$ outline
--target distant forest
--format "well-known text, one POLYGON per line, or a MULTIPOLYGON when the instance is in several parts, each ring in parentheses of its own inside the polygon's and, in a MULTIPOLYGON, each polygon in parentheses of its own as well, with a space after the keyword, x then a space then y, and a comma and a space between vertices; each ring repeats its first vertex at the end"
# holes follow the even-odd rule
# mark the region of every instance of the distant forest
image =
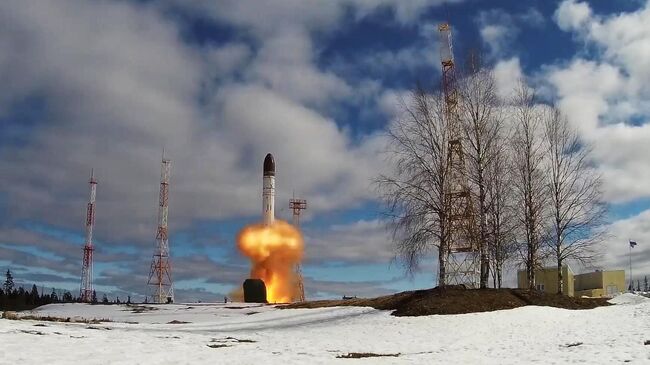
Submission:
MULTIPOLYGON (((31 290, 27 290, 21 286, 17 288, 14 283, 13 276, 10 270, 7 270, 5 282, 0 289, 0 310, 5 311, 5 310, 20 311, 33 309, 42 305, 57 303, 67 303, 80 302, 79 297, 73 295, 68 291, 64 291, 62 295, 58 295, 54 287, 49 294, 45 294, 45 290, 41 289, 41 293, 39 293, 36 283, 32 285, 31 290)), ((92 298, 92 304, 120 304, 119 296, 113 301, 109 301, 108 297, 104 294, 101 301, 98 301, 96 293, 93 289, 92 298)), ((130 304, 130 296, 125 303, 130 304)))

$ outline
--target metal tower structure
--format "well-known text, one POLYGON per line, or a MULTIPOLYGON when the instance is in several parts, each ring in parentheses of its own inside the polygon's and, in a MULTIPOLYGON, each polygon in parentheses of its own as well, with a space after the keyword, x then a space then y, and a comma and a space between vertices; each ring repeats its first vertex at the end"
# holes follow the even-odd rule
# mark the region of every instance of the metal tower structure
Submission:
POLYGON ((92 240, 95 217, 95 205, 97 181, 94 177, 94 170, 91 170, 91 174, 89 182, 90 188, 90 196, 86 212, 86 221, 85 225, 86 229, 85 242, 83 250, 82 271, 81 275, 80 298, 82 302, 92 302, 93 282, 93 255, 94 249, 92 240))
MULTIPOLYGON (((292 209, 293 214, 292 219, 292 223, 296 229, 300 228, 299 218, 302 210, 306 210, 307 206, 307 201, 303 199, 295 199, 295 195, 289 202, 290 209, 292 209)), ((304 285, 301 267, 299 262, 295 267, 295 273, 297 281, 298 293, 299 296, 297 301, 301 302, 305 301, 304 285)))
POLYGON ((163 152, 161 172, 161 176, 158 213, 158 227, 156 237, 156 245, 152 259, 148 282, 153 303, 170 303, 174 301, 173 285, 171 271, 171 264, 169 254, 168 229, 168 207, 171 160, 165 158, 163 152))
POLYGON ((457 86, 455 61, 453 55, 451 29, 448 23, 441 23, 439 27, 441 46, 442 83, 445 105, 445 114, 448 138, 446 185, 446 211, 448 212, 447 225, 450 238, 447 243, 445 260, 446 284, 462 284, 472 288, 477 288, 480 280, 479 249, 476 240, 474 214, 469 187, 462 143, 463 139, 458 109, 459 99, 459 94, 457 86))

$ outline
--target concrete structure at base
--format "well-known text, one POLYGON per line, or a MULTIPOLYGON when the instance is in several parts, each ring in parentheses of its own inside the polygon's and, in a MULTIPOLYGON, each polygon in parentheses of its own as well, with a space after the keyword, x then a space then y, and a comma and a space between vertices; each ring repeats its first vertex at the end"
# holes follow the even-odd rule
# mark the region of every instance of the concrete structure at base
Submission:
MULTIPOLYGON (((599 271, 575 275, 569 266, 566 265, 562 267, 563 285, 562 291, 565 295, 579 297, 585 296, 592 297, 612 297, 625 291, 625 270, 599 271)), ((547 267, 536 271, 535 276, 535 285, 536 289, 548 293, 556 293, 558 280, 556 267, 547 267)), ((517 275, 518 283, 518 288, 528 288, 528 283, 527 276, 525 270, 520 270, 517 275)))
POLYGON ((244 298, 244 302, 249 303, 267 303, 267 296, 266 287, 264 281, 260 279, 255 279, 251 278, 245 280, 243 284, 244 298))

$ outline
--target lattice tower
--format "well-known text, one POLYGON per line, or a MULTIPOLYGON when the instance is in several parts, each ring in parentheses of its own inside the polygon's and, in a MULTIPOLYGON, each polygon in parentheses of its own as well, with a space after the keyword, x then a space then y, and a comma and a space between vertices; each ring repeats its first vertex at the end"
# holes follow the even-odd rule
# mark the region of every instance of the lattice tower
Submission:
POLYGON ((158 215, 158 225, 155 248, 151 264, 148 282, 153 303, 170 303, 174 301, 174 297, 172 275, 168 237, 168 208, 171 160, 165 158, 163 153, 161 172, 158 215))
MULTIPOLYGON (((293 213, 292 220, 293 225, 296 229, 300 229, 300 223, 299 219, 300 217, 301 211, 307 209, 307 201, 303 199, 299 199, 292 198, 290 201, 290 210, 291 208, 293 213)), ((300 263, 297 263, 295 267, 295 273, 298 296, 297 301, 301 302, 305 301, 304 282, 300 263)))
POLYGON ((80 298, 82 302, 92 302, 93 282, 93 254, 94 250, 93 243, 93 233, 95 217, 95 206, 97 181, 94 176, 94 170, 91 170, 91 176, 89 181, 90 189, 90 196, 86 212, 86 221, 85 225, 86 229, 85 242, 83 250, 82 271, 81 275, 80 298))
POLYGON ((480 276, 479 254, 475 231, 474 213, 468 180, 463 148, 463 137, 458 109, 459 105, 459 95, 456 78, 456 69, 453 54, 451 29, 448 23, 438 25, 441 43, 442 84, 445 103, 445 115, 448 134, 448 141, 445 203, 447 214, 448 239, 446 246, 445 268, 447 285, 463 284, 469 287, 478 287, 480 276))

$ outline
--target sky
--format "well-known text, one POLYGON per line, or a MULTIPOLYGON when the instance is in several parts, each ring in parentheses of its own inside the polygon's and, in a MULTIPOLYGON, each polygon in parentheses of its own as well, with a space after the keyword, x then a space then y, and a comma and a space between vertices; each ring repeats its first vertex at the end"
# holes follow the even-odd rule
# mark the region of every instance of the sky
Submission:
MULTIPOLYGON (((235 248, 235 236, 243 226, 261 220, 261 172, 264 155, 273 152, 276 162, 276 216, 290 221, 288 201, 293 194, 309 201, 301 221, 307 249, 303 269, 307 297, 369 296, 436 285, 434 256, 424 261, 420 272, 409 278, 395 258, 373 179, 390 168, 385 161, 386 127, 400 115, 399 103, 417 83, 433 88, 440 84, 437 24, 446 20, 452 24, 455 52, 478 47, 494 72, 500 94, 506 97, 522 77, 548 102, 556 103, 593 149, 594 162, 603 177, 610 237, 603 245, 598 269, 628 269, 629 238, 639 243, 632 251, 635 276, 650 275, 650 46, 650 1, 404 0, 74 0, 4 0, 0 6, 0 269, 11 269, 17 282, 79 291, 85 214, 91 168, 98 180, 95 236, 95 288, 100 292, 138 299, 144 294, 155 241, 161 152, 172 160, 169 215, 170 245, 177 301, 218 300, 242 284, 251 267, 235 248)), ((591 270, 577 266, 575 272, 591 270)))

